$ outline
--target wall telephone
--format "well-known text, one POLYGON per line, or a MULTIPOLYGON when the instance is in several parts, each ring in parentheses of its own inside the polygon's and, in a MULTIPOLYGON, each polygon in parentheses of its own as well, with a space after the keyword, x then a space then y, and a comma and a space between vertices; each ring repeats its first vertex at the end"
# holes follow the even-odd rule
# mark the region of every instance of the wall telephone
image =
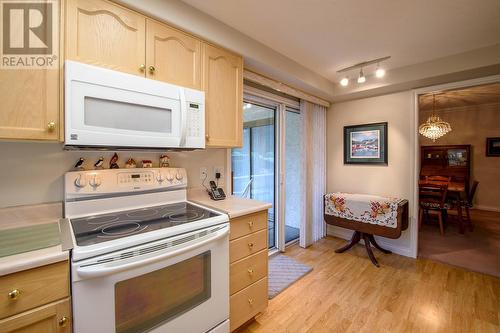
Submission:
POLYGON ((215 182, 214 181, 210 181, 210 188, 208 191, 209 194, 211 199, 216 200, 222 200, 226 198, 226 196, 222 188, 218 188, 215 182))

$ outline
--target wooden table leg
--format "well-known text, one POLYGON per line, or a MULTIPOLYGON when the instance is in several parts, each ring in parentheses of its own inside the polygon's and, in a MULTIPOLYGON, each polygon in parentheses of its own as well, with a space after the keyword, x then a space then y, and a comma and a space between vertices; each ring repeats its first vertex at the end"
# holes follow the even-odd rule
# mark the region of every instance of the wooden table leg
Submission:
POLYGON ((361 233, 359 231, 355 231, 352 236, 351 241, 346 245, 334 251, 337 253, 342 253, 350 249, 351 248, 360 241, 361 237, 361 233))
POLYGON ((380 251, 384 253, 385 254, 390 254, 393 253, 389 250, 383 249, 375 240, 373 235, 369 234, 369 240, 372 245, 380 251))
POLYGON ((464 223, 462 215, 462 208, 460 204, 459 203, 457 207, 457 211, 459 226, 459 231, 462 235, 463 234, 465 233, 464 223))
POLYGON ((370 243, 370 235, 368 234, 363 233, 362 236, 364 240, 366 250, 371 261, 376 267, 380 267, 378 262, 375 257, 372 251, 370 243))

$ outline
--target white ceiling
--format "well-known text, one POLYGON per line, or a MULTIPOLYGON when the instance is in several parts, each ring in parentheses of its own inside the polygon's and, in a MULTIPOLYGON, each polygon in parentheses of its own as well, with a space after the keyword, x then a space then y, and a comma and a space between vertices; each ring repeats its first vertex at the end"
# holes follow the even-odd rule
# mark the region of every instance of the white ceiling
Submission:
POLYGON ((182 0, 186 3, 208 14, 290 58, 319 74, 333 81, 338 80, 337 70, 360 62, 389 55, 393 57, 384 66, 389 69, 398 68, 452 55, 500 43, 500 0, 307 0, 182 0))

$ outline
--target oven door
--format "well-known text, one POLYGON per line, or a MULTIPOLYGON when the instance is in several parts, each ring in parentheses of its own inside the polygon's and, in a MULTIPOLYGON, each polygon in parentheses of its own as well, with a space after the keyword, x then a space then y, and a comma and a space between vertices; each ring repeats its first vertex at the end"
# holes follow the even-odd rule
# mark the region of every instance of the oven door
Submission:
POLYGON ((207 332, 229 319, 229 224, 220 225, 147 244, 102 256, 72 263, 72 296, 75 333, 92 333, 96 332, 109 333, 156 332, 207 332))
POLYGON ((66 60, 65 69, 65 146, 144 147, 150 148, 181 147, 186 138, 187 114, 184 88, 169 84, 107 69, 66 60))

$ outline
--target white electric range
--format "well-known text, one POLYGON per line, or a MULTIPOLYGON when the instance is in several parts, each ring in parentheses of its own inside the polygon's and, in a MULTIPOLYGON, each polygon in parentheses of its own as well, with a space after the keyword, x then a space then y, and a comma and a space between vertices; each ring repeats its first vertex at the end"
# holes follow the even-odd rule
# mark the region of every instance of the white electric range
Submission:
POLYGON ((65 219, 61 220, 61 229, 65 246, 71 249, 72 302, 75 333, 188 332, 212 333, 229 332, 229 219, 227 215, 187 201, 186 195, 187 181, 186 170, 178 168, 147 168, 143 169, 117 169, 69 172, 65 174, 65 219))

